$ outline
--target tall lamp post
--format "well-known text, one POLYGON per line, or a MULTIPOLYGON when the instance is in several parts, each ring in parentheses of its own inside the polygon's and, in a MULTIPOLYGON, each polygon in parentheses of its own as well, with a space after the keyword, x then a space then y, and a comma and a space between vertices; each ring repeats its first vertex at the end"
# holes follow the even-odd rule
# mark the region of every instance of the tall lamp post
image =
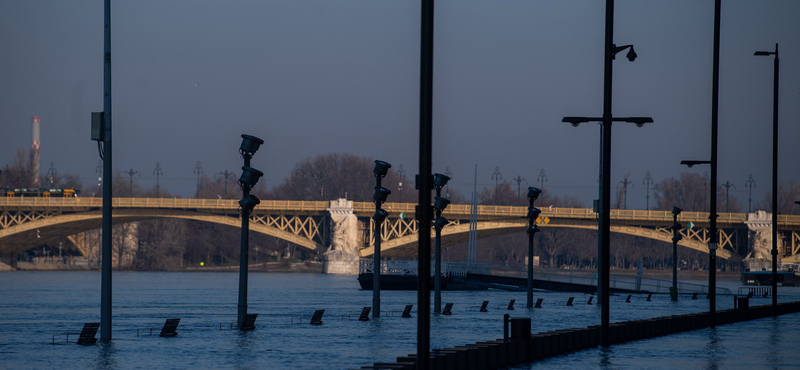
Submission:
POLYGON ((194 172, 192 173, 197 175, 197 190, 196 199, 199 199, 200 195, 201 181, 202 181, 201 177, 203 173, 203 169, 200 161, 197 161, 196 166, 193 171, 194 172))
POLYGON ((160 163, 157 163, 156 167, 153 174, 156 176, 157 180, 157 191, 156 198, 160 198, 160 177, 163 173, 163 172, 160 166, 160 163))
POLYGON ((674 206, 672 211, 673 215, 673 224, 670 229, 672 230, 673 234, 672 243, 673 241, 673 253, 672 276, 671 301, 677 301, 677 295, 678 291, 677 286, 677 243, 682 239, 682 235, 679 232, 683 226, 677 222, 677 217, 682 211, 682 209, 674 206))
POLYGON ((749 188, 748 209, 748 213, 752 212, 751 211, 752 195, 752 188, 756 187, 756 183, 752 174, 750 174, 746 182, 745 187, 749 188))
POLYGON ((405 177, 405 172, 403 168, 403 165, 401 164, 398 169, 397 173, 398 173, 399 180, 398 185, 399 198, 399 202, 402 203, 402 196, 403 184, 405 177))
POLYGON ((528 184, 526 180, 527 179, 522 178, 521 175, 518 175, 517 178, 513 178, 512 181, 514 181, 518 183, 518 201, 517 205, 521 204, 520 203, 521 195, 521 182, 526 182, 526 186, 528 184))
POLYGON ((434 174, 434 185, 436 192, 435 203, 434 201, 435 218, 433 225, 435 229, 435 255, 434 268, 435 272, 434 283, 435 287, 434 302, 434 313, 439 314, 441 311, 441 229, 448 224, 448 220, 440 215, 451 202, 447 199, 441 197, 441 189, 446 185, 450 178, 448 176, 438 173, 434 174))
POLYGON ((709 326, 715 328, 716 318, 716 251, 718 240, 716 221, 717 217, 717 204, 716 193, 717 189, 718 141, 718 117, 719 83, 720 29, 721 7, 721 0, 715 0, 714 28, 712 66, 711 132, 711 155, 710 160, 706 161, 689 160, 680 162, 690 168, 696 164, 709 164, 711 173, 709 191, 709 220, 710 224, 708 248, 709 253, 709 326))
POLYGON ((653 179, 652 179, 650 171, 647 171, 646 174, 645 178, 643 180, 643 185, 646 185, 646 210, 650 211, 649 210, 649 188, 653 183, 653 179))
POLYGON ((224 178, 225 185, 224 196, 226 200, 228 195, 228 193, 227 195, 228 187, 228 181, 229 177, 234 175, 233 173, 226 170, 224 172, 220 172, 215 175, 222 175, 223 179, 224 178))
POLYGON ((777 259, 778 255, 777 246, 777 214, 778 198, 777 194, 778 168, 778 129, 779 85, 779 63, 778 44, 776 43, 774 52, 764 51, 756 51, 754 55, 759 56, 765 56, 774 55, 774 71, 773 94, 773 145, 772 182, 772 277, 772 298, 773 316, 777 317, 777 259))
POLYGON ((498 205, 498 186, 499 180, 503 179, 502 178, 502 174, 499 170, 499 166, 495 168, 495 172, 492 175, 492 179, 496 181, 495 194, 495 205, 498 205))
POLYGON ((602 144, 602 174, 600 207, 601 215, 599 223, 600 235, 600 254, 599 268, 601 272, 599 285, 601 309, 601 346, 610 346, 609 325, 609 314, 608 289, 610 270, 609 261, 610 253, 610 180, 611 142, 611 128, 612 122, 628 122, 633 123, 640 127, 646 123, 654 122, 651 117, 644 117, 612 118, 612 86, 613 62, 616 54, 630 48, 626 56, 629 61, 634 61, 637 56, 632 45, 616 46, 613 42, 614 0, 606 0, 605 27, 604 78, 604 100, 603 117, 564 117, 561 122, 568 122, 575 126, 585 122, 602 122, 603 127, 602 144))
POLYGON ((533 290, 532 286, 533 282, 533 259, 534 235, 541 230, 539 228, 535 223, 541 212, 541 211, 533 206, 539 195, 541 194, 542 190, 534 187, 529 187, 527 197, 529 201, 529 209, 526 217, 529 219, 529 225, 527 230, 528 240, 528 253, 527 276, 527 298, 526 307, 530 309, 533 307, 533 290))
POLYGON ((373 306, 372 310, 373 318, 380 318, 380 275, 381 271, 380 256, 382 230, 382 223, 389 214, 385 210, 381 209, 381 205, 386 201, 391 192, 390 190, 381 186, 381 180, 387 175, 388 171, 391 167, 391 164, 379 160, 375 160, 374 174, 376 181, 375 192, 373 198, 375 205, 375 212, 373 219, 375 223, 374 242, 374 250, 373 255, 374 259, 373 266, 373 306))
POLYGON ((264 142, 262 139, 254 136, 242 134, 242 142, 240 146, 239 151, 244 161, 243 171, 238 181, 239 186, 243 189, 243 197, 239 202, 242 216, 240 258, 239 290, 237 323, 240 330, 249 330, 244 325, 247 314, 248 267, 249 243, 249 221, 250 215, 255 206, 259 204, 260 200, 255 196, 250 194, 251 189, 264 174, 260 171, 250 167, 250 162, 252 157, 264 142))

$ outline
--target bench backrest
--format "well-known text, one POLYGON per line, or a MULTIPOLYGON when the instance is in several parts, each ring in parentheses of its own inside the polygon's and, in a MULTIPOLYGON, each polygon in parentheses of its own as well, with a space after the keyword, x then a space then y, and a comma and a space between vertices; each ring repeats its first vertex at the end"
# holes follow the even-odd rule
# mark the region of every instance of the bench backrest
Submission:
POLYGON ((444 310, 443 310, 442 314, 446 315, 450 315, 451 314, 452 306, 453 308, 453 303, 446 303, 444 310))
POLYGON ((569 297, 568 302, 567 300, 566 306, 573 306, 573 303, 574 297, 569 297))
POLYGON ((408 304, 410 305, 406 305, 402 313, 401 317, 411 317, 411 315, 410 313, 413 306, 414 305, 408 304))
POLYGON ((101 323, 85 323, 77 343, 82 345, 89 344, 93 344, 97 342, 97 340, 95 337, 101 323))
POLYGON ((172 337, 177 335, 176 330, 180 321, 180 317, 175 319, 167 319, 161 331, 160 336, 163 337, 172 337))
POLYGON ((511 299, 509 304, 507 308, 509 310, 514 310, 515 299, 511 299))
POLYGON ((311 325, 320 325, 323 323, 322 320, 325 310, 315 310, 310 322, 311 325))
POLYGON ((254 330, 255 328, 254 324, 258 316, 258 314, 246 314, 245 318, 240 329, 245 331, 250 330, 254 330))
POLYGON ((483 301, 483 302, 480 308, 480 312, 486 312, 488 311, 487 308, 489 301, 483 301))
POLYGON ((537 308, 542 308, 541 303, 542 305, 543 299, 544 298, 538 298, 536 302, 534 307, 537 308))
POLYGON ((371 307, 364 307, 361 312, 358 320, 361 321, 369 321, 369 314, 371 310, 371 307))

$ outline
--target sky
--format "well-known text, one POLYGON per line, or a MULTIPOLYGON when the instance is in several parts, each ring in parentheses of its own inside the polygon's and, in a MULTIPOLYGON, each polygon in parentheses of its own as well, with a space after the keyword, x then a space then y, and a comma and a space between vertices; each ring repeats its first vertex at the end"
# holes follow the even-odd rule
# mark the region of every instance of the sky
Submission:
MULTIPOLYGON (((418 172, 420 1, 405 0, 112 0, 113 164, 115 171, 138 171, 135 181, 145 187, 154 187, 156 163, 162 168, 161 187, 182 197, 194 196, 197 161, 209 178, 226 170, 239 173, 242 162, 237 151, 243 132, 265 140, 251 166, 264 172, 268 188, 279 184, 301 160, 332 152, 357 154, 404 166, 407 178, 418 172)), ((477 187, 493 187, 495 169, 508 181, 521 176, 533 187, 544 170, 548 192, 578 197, 588 208, 597 196, 599 161, 599 125, 592 123, 574 128, 560 119, 565 116, 602 116, 605 0, 437 0, 435 6, 433 127, 434 133, 434 172, 452 172, 451 187, 467 195, 472 189, 477 164, 477 187)), ((612 186, 629 173, 628 208, 645 209, 646 196, 645 174, 649 171, 655 182, 687 172, 702 174, 708 167, 685 168, 681 159, 710 159, 710 140, 714 0, 616 0, 614 40, 617 45, 633 44, 639 58, 629 63, 622 52, 614 63, 613 112, 615 116, 650 116, 656 121, 641 128, 622 123, 612 126, 612 186)), ((11 162, 17 147, 31 148, 31 116, 41 117, 41 174, 53 164, 58 173, 78 174, 85 185, 96 183, 99 160, 96 143, 90 140, 90 112, 103 110, 103 0, 31 1, 4 0, 0 10, 0 165, 11 162)), ((748 174, 754 177, 753 201, 761 200, 771 187, 773 57, 754 57, 755 50, 772 51, 780 43, 779 180, 800 179, 800 0, 729 1, 722 3, 719 120, 719 182, 733 182, 732 192, 746 208, 748 174)))

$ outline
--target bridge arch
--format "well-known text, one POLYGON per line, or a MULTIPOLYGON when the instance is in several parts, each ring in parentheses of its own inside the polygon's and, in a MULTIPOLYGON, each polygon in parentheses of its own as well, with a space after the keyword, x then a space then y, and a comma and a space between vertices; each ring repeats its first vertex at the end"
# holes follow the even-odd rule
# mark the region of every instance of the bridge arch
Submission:
MULTIPOLYGON (((477 223, 477 227, 479 238, 520 232, 524 232, 529 222, 525 219, 511 219, 507 220, 501 220, 481 221, 477 223)), ((382 254, 389 256, 403 253, 411 249, 416 250, 418 243, 418 232, 397 238, 381 242, 382 254)), ((672 242, 672 235, 673 234, 643 227, 611 225, 611 232, 648 238, 668 243, 672 242)), ((452 223, 442 229, 442 248, 468 241, 469 223, 457 224, 452 223)), ((538 224, 543 229, 555 227, 597 230, 597 222, 585 220, 558 220, 547 224, 538 224)), ((678 245, 706 253, 708 253, 707 245, 703 242, 688 238, 683 238, 678 245)), ((742 260, 740 256, 723 249, 718 249, 717 253, 718 257, 736 261, 742 260)), ((370 247, 360 250, 361 257, 371 256, 374 252, 374 248, 370 247)))
MULTIPOLYGON (((102 224, 102 210, 55 215, 8 227, 0 230, 0 239, 3 245, 2 253, 19 253, 30 248, 34 244, 42 244, 55 240, 64 235, 71 235, 100 228, 102 224)), ((112 216, 115 221, 132 222, 165 218, 193 220, 213 223, 241 228, 241 218, 220 214, 212 214, 181 210, 149 209, 123 209, 114 209, 112 216)), ((282 239, 313 251, 323 251, 323 245, 315 241, 273 226, 251 221, 249 230, 282 239)))

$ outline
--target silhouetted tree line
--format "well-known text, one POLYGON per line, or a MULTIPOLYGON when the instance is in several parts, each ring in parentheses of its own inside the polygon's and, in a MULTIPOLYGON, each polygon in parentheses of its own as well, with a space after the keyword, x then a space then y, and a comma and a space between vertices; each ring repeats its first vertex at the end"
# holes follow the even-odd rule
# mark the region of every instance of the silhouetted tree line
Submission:
MULTIPOLYGON (((202 262, 207 266, 238 265, 240 230, 235 227, 181 219, 161 219, 136 222, 136 227, 124 224, 114 225, 115 257, 120 268, 162 270, 198 265, 202 262), (138 236, 138 245, 131 256, 123 256, 122 238, 132 231, 138 236), (123 264, 126 258, 132 260, 130 267, 123 264)), ((374 193, 375 179, 372 173, 375 159, 349 154, 331 153, 301 160, 280 184, 270 189, 261 181, 251 192, 261 199, 327 201, 339 198, 370 202, 374 193)), ((554 228, 544 225, 535 238, 535 255, 540 256, 542 265, 577 268, 595 268, 597 261, 597 231, 588 229, 554 228)), ((653 186, 654 210, 670 210, 676 205, 687 211, 708 211, 708 183, 699 174, 683 173, 676 177, 664 179, 653 186)), ((671 245, 649 239, 612 233, 611 264, 618 268, 634 268, 640 260, 650 269, 671 268, 671 245)), ((527 256, 527 235, 523 232, 479 239, 478 244, 478 260, 523 264, 527 256)), ((257 233, 251 233, 251 263, 258 257, 259 262, 293 259, 306 260, 319 258, 315 253, 282 240, 257 233)), ((210 177, 203 175, 194 196, 207 199, 219 198, 238 199, 242 192, 236 183, 239 174, 219 174, 210 177)), ((525 192, 506 181, 495 186, 483 187, 477 194, 479 205, 526 206, 525 192)), ((32 184, 30 155, 20 147, 13 160, 0 172, 0 182, 11 188, 32 184)), ((383 180, 383 186, 391 190, 389 202, 416 202, 418 197, 413 174, 400 179, 395 166, 383 180)), ((156 197, 156 188, 143 188, 137 183, 138 177, 116 171, 113 182, 113 197, 156 197)), ((800 195, 800 182, 793 179, 779 184, 779 212, 785 214, 800 214, 800 207, 793 203, 800 195)), ((574 196, 557 194, 545 188, 535 205, 543 210, 552 207, 585 208, 584 204, 574 196)), ((53 175, 52 182, 60 187, 79 189, 84 196, 100 196, 101 191, 95 183, 84 187, 77 175, 53 175)), ((707 257, 703 253, 679 247, 680 267, 702 269, 707 268, 707 257)), ((742 212, 739 200, 733 194, 728 198, 723 187, 718 185, 717 194, 718 212, 742 212)), ((447 247, 443 255, 445 261, 458 261, 467 258, 467 243, 447 247)), ((449 188, 449 198, 455 204, 468 204, 471 198, 449 188)), ((756 208, 771 211, 771 193, 756 203, 756 208)), ((95 246, 100 241, 99 229, 87 233, 87 242, 95 246)), ((158 195, 164 199, 176 196, 161 188, 158 195)), ((99 261, 99 248, 93 248, 89 257, 99 261)), ((618 187, 617 206, 624 202, 624 195, 618 187)), ((48 176, 42 179, 42 184, 51 184, 48 176)))

